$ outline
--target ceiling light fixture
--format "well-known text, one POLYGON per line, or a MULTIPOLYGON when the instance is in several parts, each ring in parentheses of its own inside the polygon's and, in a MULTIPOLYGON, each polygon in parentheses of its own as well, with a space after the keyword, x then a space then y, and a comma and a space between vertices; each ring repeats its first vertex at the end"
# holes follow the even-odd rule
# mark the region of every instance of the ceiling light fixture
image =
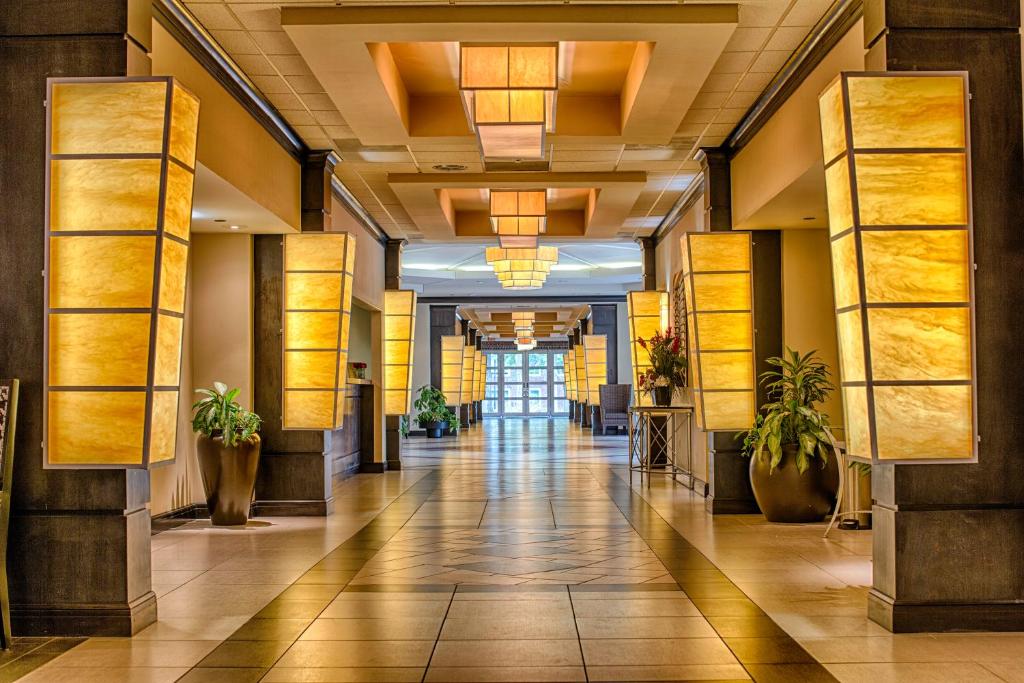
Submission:
POLYGON ((543 159, 545 135, 554 131, 554 110, 557 91, 558 43, 506 44, 485 44, 461 43, 460 48, 460 89, 470 123, 477 136, 484 157, 496 158, 543 159))
POLYGON ((500 247, 488 247, 485 253, 486 262, 493 267, 495 274, 502 287, 508 289, 534 289, 542 286, 552 266, 558 262, 558 247, 540 247, 529 249, 508 249, 500 247))
POLYGON ((537 246, 538 236, 546 231, 546 217, 547 205, 546 190, 515 191, 511 190, 492 190, 489 194, 489 212, 492 229, 498 236, 500 246, 507 248, 532 248, 537 246))

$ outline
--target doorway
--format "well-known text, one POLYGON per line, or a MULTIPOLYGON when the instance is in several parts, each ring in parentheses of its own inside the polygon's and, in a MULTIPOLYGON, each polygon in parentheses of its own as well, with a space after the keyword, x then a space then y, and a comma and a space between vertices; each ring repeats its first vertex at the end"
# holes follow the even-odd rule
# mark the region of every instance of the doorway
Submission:
POLYGON ((483 411, 485 417, 543 417, 564 416, 568 414, 568 404, 565 391, 564 352, 535 349, 530 351, 493 351, 485 352, 487 362, 485 396, 483 411))

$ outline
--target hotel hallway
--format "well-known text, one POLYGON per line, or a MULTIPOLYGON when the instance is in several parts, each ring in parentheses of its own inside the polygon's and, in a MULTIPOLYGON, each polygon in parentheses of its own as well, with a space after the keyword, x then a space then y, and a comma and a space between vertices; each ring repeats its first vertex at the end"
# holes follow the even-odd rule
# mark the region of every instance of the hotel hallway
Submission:
POLYGON ((1024 674, 1019 659, 1024 636, 1011 634, 893 635, 867 620, 865 598, 870 578, 870 532, 836 532, 825 542, 820 526, 768 526, 758 515, 711 519, 684 487, 657 480, 649 491, 628 488, 623 470, 626 437, 594 437, 562 420, 488 420, 450 440, 411 439, 403 472, 350 478, 336 489, 335 512, 328 519, 284 518, 253 520, 246 530, 213 530, 207 521, 192 521, 154 537, 154 583, 159 594, 159 622, 131 639, 91 638, 21 680, 29 682, 210 681, 632 681, 636 680, 883 681, 1019 681, 1024 674))

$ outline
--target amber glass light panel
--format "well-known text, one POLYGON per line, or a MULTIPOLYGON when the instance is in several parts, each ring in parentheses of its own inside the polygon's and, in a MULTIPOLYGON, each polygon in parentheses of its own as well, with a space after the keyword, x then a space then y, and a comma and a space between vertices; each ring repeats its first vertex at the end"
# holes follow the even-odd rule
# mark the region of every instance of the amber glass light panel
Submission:
POLYGON ((755 411, 755 392, 751 236, 748 232, 709 232, 705 233, 687 233, 681 240, 684 283, 687 306, 687 319, 690 341, 689 372, 695 395, 695 410, 699 427, 705 430, 732 431, 749 429, 753 423, 755 411))
POLYGON ((826 183, 847 448, 850 455, 885 462, 972 462, 977 460, 973 322, 972 224, 970 203, 967 77, 965 73, 843 73, 819 98, 826 183))
POLYGON ((499 190, 490 191, 489 210, 492 229, 498 236, 500 246, 508 248, 524 247, 529 248, 537 246, 537 237, 546 231, 546 190, 521 191, 499 190))
POLYGON ((199 100, 169 77, 131 79, 50 79, 46 113, 48 121, 45 296, 47 313, 44 461, 45 467, 93 468, 130 468, 170 461, 175 457, 183 325, 199 104, 199 100))
POLYGON ((488 247, 485 252, 485 260, 494 270, 496 277, 504 289, 525 289, 541 287, 552 267, 558 260, 558 247, 514 248, 488 247))
POLYGON ((445 397, 446 404, 450 406, 457 406, 461 404, 463 368, 463 358, 465 343, 465 338, 461 335, 443 335, 441 339, 442 357, 441 361, 442 369, 442 383, 441 390, 445 397))
POLYGON ((460 87, 468 114, 485 157, 543 158, 545 134, 554 130, 554 103, 557 86, 558 45, 553 43, 513 44, 464 44, 460 44, 460 87))
POLYGON ((638 339, 648 340, 656 334, 666 332, 669 324, 669 298, 667 292, 653 291, 636 291, 627 293, 627 311, 629 326, 634 388, 634 400, 637 405, 652 405, 652 399, 649 393, 639 391, 640 379, 652 366, 649 353, 638 341, 638 339))
POLYGON ((482 350, 477 349, 475 353, 476 357, 475 363, 476 371, 476 379, 474 401, 480 401, 484 400, 486 375, 485 358, 482 350))
POLYGON ((607 335, 583 335, 583 345, 585 360, 585 370, 587 377, 587 402, 591 405, 600 405, 600 396, 599 387, 607 383, 607 335))
POLYGON ((475 345, 463 345, 463 368, 462 381, 460 389, 460 404, 466 404, 474 401, 473 397, 475 370, 475 345))
POLYGON ((416 292, 409 290, 385 290, 384 295, 384 324, 383 355, 384 403, 385 415, 407 415, 411 408, 411 390, 415 324, 416 292))
POLYGON ((586 364, 585 349, 582 345, 575 346, 575 363, 576 391, 577 401, 583 403, 587 403, 589 399, 588 388, 588 381, 586 364))
POLYGON ((566 356, 565 372, 566 384, 566 397, 570 400, 577 400, 576 389, 575 347, 570 347, 566 356))
POLYGON ((351 308, 352 284, 355 265, 355 237, 345 233, 308 233, 284 235, 284 297, 283 429, 339 429, 343 424, 351 308))

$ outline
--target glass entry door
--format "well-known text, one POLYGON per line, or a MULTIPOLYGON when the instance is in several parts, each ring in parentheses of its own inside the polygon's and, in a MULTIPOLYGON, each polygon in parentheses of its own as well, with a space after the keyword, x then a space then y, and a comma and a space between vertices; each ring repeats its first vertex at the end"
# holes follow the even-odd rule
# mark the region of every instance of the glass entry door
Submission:
POLYGON ((534 350, 528 351, 486 352, 487 362, 485 397, 483 408, 485 415, 506 417, 543 417, 568 414, 568 403, 565 396, 564 355, 560 352, 534 350))

